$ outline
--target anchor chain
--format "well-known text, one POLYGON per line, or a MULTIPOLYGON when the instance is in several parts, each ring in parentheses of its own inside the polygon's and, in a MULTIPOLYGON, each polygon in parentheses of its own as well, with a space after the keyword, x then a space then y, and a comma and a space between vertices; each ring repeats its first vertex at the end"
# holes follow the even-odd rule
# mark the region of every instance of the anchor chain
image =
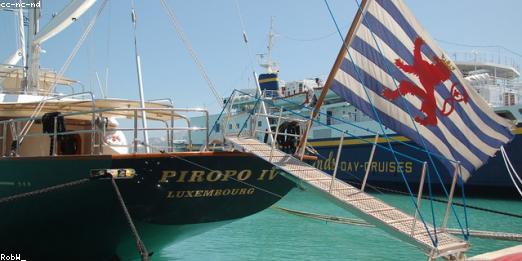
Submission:
POLYGON ((91 180, 90 178, 85 178, 83 179, 82 179, 70 182, 44 188, 28 192, 5 197, 4 198, 0 198, 0 204, 5 203, 16 200, 41 194, 69 187, 71 187, 83 184, 91 180))

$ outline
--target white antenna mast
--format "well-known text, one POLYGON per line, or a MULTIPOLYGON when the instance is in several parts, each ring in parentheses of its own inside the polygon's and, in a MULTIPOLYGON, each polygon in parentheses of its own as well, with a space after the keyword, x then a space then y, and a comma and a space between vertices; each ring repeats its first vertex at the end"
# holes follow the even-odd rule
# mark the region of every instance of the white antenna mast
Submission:
MULTIPOLYGON (((143 86, 141 67, 141 61, 139 53, 137 44, 136 23, 135 3, 134 0, 132 1, 131 16, 133 29, 134 39, 135 55, 137 71, 138 82, 139 88, 140 101, 141 109, 145 109, 145 104, 143 86)), ((143 110, 142 113, 142 121, 144 140, 145 150, 148 154, 150 151, 149 146, 149 142, 147 128, 147 123, 146 112, 143 110)))
POLYGON ((26 55, 25 42, 25 38, 24 19, 22 6, 21 4, 22 0, 19 0, 20 6, 17 13, 18 17, 19 35, 19 49, 20 51, 19 56, 21 56, 22 60, 22 64, 24 68, 27 64, 26 55))
POLYGON ((277 63, 275 63, 272 59, 272 51, 274 44, 274 40, 275 36, 277 36, 274 31, 274 17, 272 16, 270 20, 270 28, 268 36, 268 40, 267 53, 265 54, 258 54, 262 60, 265 55, 266 55, 266 59, 264 63, 262 61, 260 64, 261 67, 265 68, 268 73, 272 73, 277 72, 277 63))
POLYGON ((40 48, 40 44, 35 42, 34 41, 36 35, 39 31, 39 22, 41 14, 40 11, 40 5, 37 5, 36 0, 31 0, 35 7, 28 10, 29 18, 29 25, 27 45, 28 52, 27 53, 27 76, 25 90, 23 91, 34 91, 38 90, 39 80, 39 68, 40 48))

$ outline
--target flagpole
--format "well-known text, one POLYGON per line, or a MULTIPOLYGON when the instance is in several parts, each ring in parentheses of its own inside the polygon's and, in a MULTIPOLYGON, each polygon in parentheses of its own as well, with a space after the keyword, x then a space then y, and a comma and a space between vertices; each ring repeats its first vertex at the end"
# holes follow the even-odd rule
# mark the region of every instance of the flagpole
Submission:
POLYGON ((296 153, 300 157, 304 155, 306 139, 310 128, 312 127, 313 121, 316 117, 325 98, 327 93, 331 86, 333 80, 337 72, 350 45, 357 28, 360 24, 362 15, 367 5, 368 0, 362 0, 349 30, 345 38, 341 49, 329 74, 326 82, 323 88, 320 96, 311 115, 310 121, 306 128, 297 148, 296 153))

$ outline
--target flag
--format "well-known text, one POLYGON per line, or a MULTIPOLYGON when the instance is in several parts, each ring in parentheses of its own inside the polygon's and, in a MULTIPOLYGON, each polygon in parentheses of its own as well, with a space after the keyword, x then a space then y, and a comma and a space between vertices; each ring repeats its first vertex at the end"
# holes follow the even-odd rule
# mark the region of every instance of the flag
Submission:
POLYGON ((513 138, 511 123, 495 114, 485 101, 470 87, 454 64, 435 43, 414 17, 403 1, 397 0, 369 0, 363 10, 362 16, 358 20, 347 50, 337 71, 330 89, 377 121, 372 103, 382 124, 394 131, 409 138, 421 146, 425 145, 430 152, 441 155, 447 159, 441 161, 451 172, 455 170, 457 160, 461 163, 463 180, 467 180, 471 173, 485 163, 504 144, 513 138))

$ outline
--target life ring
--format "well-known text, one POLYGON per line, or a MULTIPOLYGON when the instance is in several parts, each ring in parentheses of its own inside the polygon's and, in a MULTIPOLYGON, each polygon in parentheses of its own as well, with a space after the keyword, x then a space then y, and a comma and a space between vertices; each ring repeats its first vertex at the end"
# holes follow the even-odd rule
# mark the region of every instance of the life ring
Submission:
POLYGON ((289 121, 281 124, 278 129, 277 143, 279 149, 286 153, 293 154, 295 151, 299 142, 299 138, 293 135, 300 135, 300 126, 298 122, 294 121, 289 121), (290 134, 293 136, 286 135, 284 134, 290 134))

